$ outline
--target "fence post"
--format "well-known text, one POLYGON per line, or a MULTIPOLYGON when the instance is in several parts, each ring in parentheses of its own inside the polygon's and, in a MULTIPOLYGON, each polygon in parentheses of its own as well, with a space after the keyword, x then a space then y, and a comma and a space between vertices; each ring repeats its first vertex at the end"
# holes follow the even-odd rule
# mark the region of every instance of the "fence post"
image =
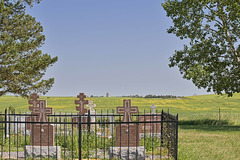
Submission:
POLYGON ((88 114, 87 121, 88 125, 87 123, 88 128, 88 132, 90 132, 90 123, 91 121, 90 110, 88 110, 88 114))
POLYGON ((175 146, 176 144, 175 149, 175 159, 177 160, 178 156, 178 115, 177 113, 176 120, 176 142, 175 146))
POLYGON ((219 125, 221 125, 221 119, 220 108, 219 109, 219 125))
POLYGON ((7 124, 7 112, 8 112, 6 107, 5 112, 5 139, 7 136, 7 127, 8 129, 7 124))
POLYGON ((78 127, 79 129, 79 160, 83 159, 80 157, 82 156, 81 153, 81 139, 82 141, 81 137, 82 139, 81 135, 82 137, 81 126, 81 115, 79 115, 78 127))
POLYGON ((163 111, 162 109, 161 118, 161 148, 163 144, 163 111))

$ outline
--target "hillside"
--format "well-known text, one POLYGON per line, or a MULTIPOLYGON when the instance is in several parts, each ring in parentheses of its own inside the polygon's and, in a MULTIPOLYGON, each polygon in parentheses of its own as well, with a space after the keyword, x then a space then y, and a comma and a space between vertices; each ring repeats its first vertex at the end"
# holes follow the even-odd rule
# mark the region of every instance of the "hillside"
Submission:
MULTIPOLYGON (((153 98, 132 98, 132 106, 138 106, 141 113, 142 112, 150 112, 150 105, 155 104, 158 108, 158 113, 163 109, 167 112, 169 108, 170 113, 175 114, 179 113, 179 119, 182 120, 208 119, 218 119, 219 113, 219 107, 221 110, 221 115, 222 119, 228 121, 232 124, 240 124, 240 94, 236 94, 232 97, 228 97, 225 95, 203 95, 186 97, 169 99, 153 98)), ((76 113, 74 101, 78 97, 50 97, 42 96, 41 99, 47 100, 48 107, 53 107, 55 112, 59 112, 76 113)), ((87 97, 87 99, 92 101, 97 105, 96 109, 98 113, 103 112, 107 112, 107 108, 109 111, 110 112, 118 106, 122 106, 123 99, 127 99, 122 97, 87 97)), ((16 112, 24 112, 28 111, 28 100, 20 97, 12 96, 4 96, 0 98, 0 111, 4 111, 5 108, 12 106, 16 109, 16 112)))

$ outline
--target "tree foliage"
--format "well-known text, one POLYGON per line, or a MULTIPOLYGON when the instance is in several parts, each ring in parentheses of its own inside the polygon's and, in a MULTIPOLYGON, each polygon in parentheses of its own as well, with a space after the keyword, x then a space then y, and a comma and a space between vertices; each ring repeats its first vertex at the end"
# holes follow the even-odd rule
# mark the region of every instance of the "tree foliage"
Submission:
POLYGON ((42 79, 48 67, 57 61, 57 57, 52 58, 49 54, 43 54, 39 48, 44 44, 45 36, 41 33, 43 32, 43 28, 40 23, 35 20, 35 18, 25 13, 26 5, 32 6, 34 2, 39 3, 41 0, 0 0, 0 96, 1 96, 7 93, 12 93, 23 96, 23 97, 27 96, 33 92, 36 92, 45 94, 51 87, 54 82, 53 78, 46 80, 42 79))
POLYGON ((183 76, 183 78, 190 80, 199 88, 204 88, 208 91, 212 91, 218 94, 225 92, 230 96, 234 93, 240 92, 240 47, 239 43, 240 33, 240 0, 166 0, 162 5, 166 12, 168 17, 172 18, 173 24, 168 30, 168 33, 174 34, 181 39, 189 39, 189 44, 186 44, 182 50, 175 51, 175 54, 171 57, 169 66, 172 67, 177 66, 180 72, 183 76))

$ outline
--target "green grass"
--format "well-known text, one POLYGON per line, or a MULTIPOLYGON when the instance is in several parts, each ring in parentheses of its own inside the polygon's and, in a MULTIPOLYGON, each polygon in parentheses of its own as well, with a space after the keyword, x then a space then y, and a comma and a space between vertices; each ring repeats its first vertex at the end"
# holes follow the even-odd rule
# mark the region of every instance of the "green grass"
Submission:
POLYGON ((240 126, 212 126, 206 125, 202 126, 198 125, 181 125, 179 131, 179 146, 178 152, 179 160, 235 160, 240 160, 240 155, 239 151, 240 147, 240 126))
MULTIPOLYGON (((132 99, 132 106, 138 106, 140 111, 141 112, 150 113, 150 105, 155 104, 158 108, 159 113, 163 108, 166 112, 168 109, 171 114, 179 114, 179 146, 178 155, 180 160, 187 160, 185 159, 193 160, 204 159, 208 160, 231 159, 235 160, 240 159, 240 151, 239 153, 240 145, 240 94, 236 94, 232 97, 228 97, 225 95, 209 95, 195 96, 171 99, 149 98, 128 98, 126 99, 132 99), (221 125, 219 125, 219 107, 221 110, 221 125)), ((40 98, 47 100, 48 107, 53 107, 55 112, 77 113, 74 101, 78 98, 74 97, 43 97, 40 98)), ((110 112, 118 106, 122 106, 123 100, 126 98, 118 97, 87 97, 86 99, 91 100, 97 105, 96 109, 99 114, 101 112, 106 113, 108 108, 109 112, 110 112)), ((20 97, 8 96, 0 97, 0 111, 4 111, 5 108, 12 106, 16 109, 16 112, 24 112, 28 111, 28 100, 20 97)))

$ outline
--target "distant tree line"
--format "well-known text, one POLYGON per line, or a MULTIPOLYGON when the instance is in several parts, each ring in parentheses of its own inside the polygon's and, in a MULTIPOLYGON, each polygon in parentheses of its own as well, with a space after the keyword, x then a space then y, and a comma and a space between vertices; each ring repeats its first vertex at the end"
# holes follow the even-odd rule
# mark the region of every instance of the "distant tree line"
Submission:
POLYGON ((123 96, 121 97, 125 97, 138 98, 145 98, 143 96, 137 95, 131 95, 127 96, 123 96))
POLYGON ((149 94, 145 96, 136 95, 124 96, 121 97, 125 97, 138 98, 160 98, 164 99, 173 98, 181 98, 182 96, 167 95, 153 95, 149 94))
POLYGON ((92 95, 89 97, 105 97, 103 95, 99 96, 98 95, 94 96, 96 95, 92 95))

